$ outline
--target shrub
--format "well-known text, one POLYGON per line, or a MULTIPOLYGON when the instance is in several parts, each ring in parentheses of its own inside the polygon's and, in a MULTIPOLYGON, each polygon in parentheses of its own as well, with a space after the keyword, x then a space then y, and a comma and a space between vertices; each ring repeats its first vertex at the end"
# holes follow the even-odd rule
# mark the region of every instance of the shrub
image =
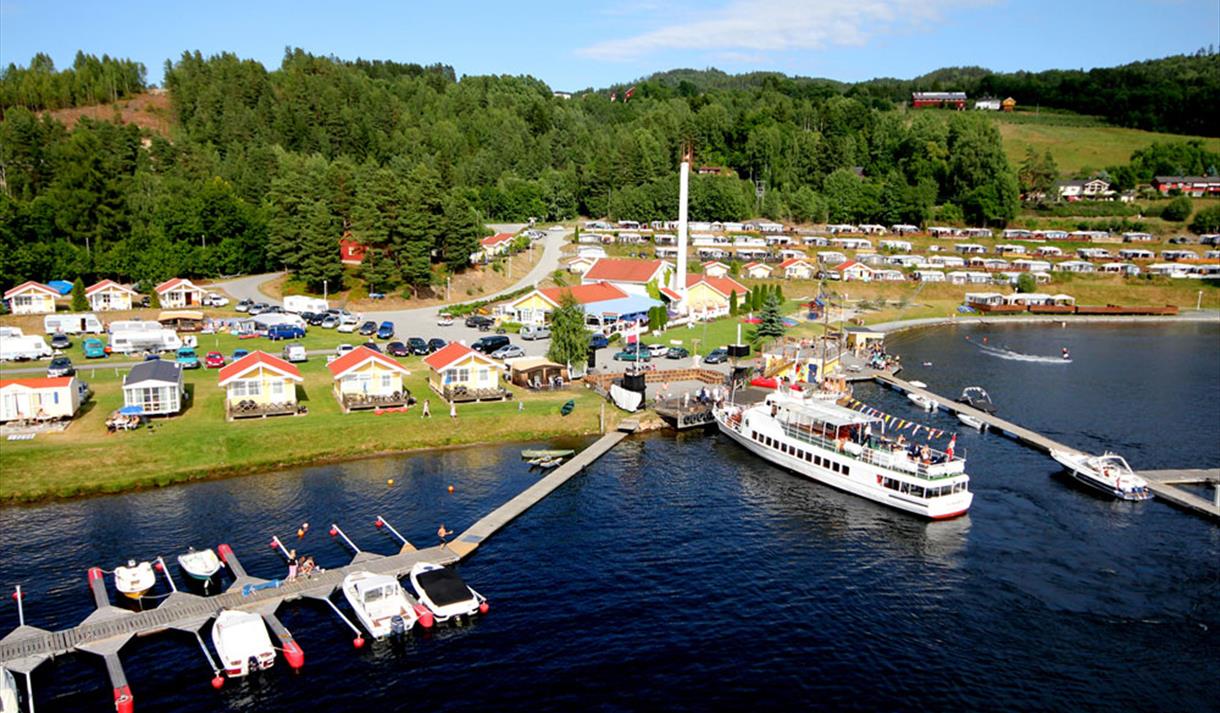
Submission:
POLYGON ((1214 205, 1209 207, 1199 210, 1190 224, 1189 229, 1196 234, 1216 233, 1220 233, 1220 205, 1214 205))
POLYGON ((1184 195, 1182 195, 1172 199, 1163 209, 1161 213, 1162 219, 1169 221, 1182 222, 1189 218, 1193 210, 1193 204, 1190 198, 1184 195))

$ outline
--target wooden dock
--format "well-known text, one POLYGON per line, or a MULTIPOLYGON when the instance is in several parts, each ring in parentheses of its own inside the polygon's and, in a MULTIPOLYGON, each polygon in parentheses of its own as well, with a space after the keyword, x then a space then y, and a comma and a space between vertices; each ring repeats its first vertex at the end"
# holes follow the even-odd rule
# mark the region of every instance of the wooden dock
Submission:
POLYGON ((385 556, 357 550, 350 564, 290 581, 266 580, 248 575, 228 545, 217 548, 236 581, 223 593, 207 597, 176 591, 155 608, 137 613, 111 605, 102 570, 92 569, 88 574, 97 609, 79 625, 54 632, 23 625, 0 640, 0 664, 12 671, 27 673, 49 658, 76 651, 84 651, 103 656, 117 695, 132 696, 118 658, 118 651, 132 638, 170 630, 197 632, 223 608, 260 613, 286 648, 292 642, 291 636, 275 618, 275 610, 283 603, 304 598, 328 599, 347 575, 359 570, 404 577, 417 562, 452 564, 472 554, 484 541, 598 459, 635 430, 635 423, 627 420, 619 429, 604 436, 446 544, 416 550, 408 543, 398 554, 385 556))
POLYGON ((1211 469, 1139 471, 1139 475, 1148 481, 1149 488, 1156 496, 1184 509, 1220 520, 1220 467, 1211 469), (1211 484, 1215 489, 1213 502, 1177 486, 1183 484, 1211 484))

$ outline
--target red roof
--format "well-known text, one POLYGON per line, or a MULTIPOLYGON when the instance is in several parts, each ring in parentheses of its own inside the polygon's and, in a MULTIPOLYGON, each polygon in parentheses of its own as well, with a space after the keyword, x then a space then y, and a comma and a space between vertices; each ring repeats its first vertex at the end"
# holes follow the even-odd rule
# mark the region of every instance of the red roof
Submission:
POLYGON ((440 371, 457 361, 471 355, 477 359, 491 365, 500 366, 497 362, 466 346, 457 342, 452 342, 440 350, 426 357, 424 361, 432 370, 440 371))
POLYGON ((546 300, 557 306, 561 305, 565 296, 570 294, 580 305, 626 297, 627 293, 616 286, 605 282, 578 285, 569 287, 554 287, 537 290, 546 300))
POLYGON ((156 286, 155 291, 159 294, 167 292, 174 288, 184 284, 189 285, 189 287, 196 290, 201 290, 187 279, 185 278, 172 278, 156 286))
POLYGON ((112 287, 124 292, 135 294, 133 289, 109 279, 105 279, 94 284, 87 288, 85 294, 88 296, 107 288, 112 287))
POLYGON ((12 288, 4 293, 4 298, 7 299, 12 296, 30 289, 35 289, 47 292, 56 297, 60 294, 53 288, 45 284, 34 281, 27 281, 12 288))
POLYGON ((755 267, 764 267, 770 272, 772 268, 764 263, 756 261, 751 261, 742 266, 742 270, 749 270, 755 267))
POLYGON ((671 300, 677 302, 681 301, 682 297, 680 294, 671 289, 667 287, 660 287, 659 290, 661 294, 667 297, 671 300))
POLYGON ((255 351, 219 370, 219 386, 225 386, 229 381, 242 375, 261 364, 266 367, 298 381, 303 380, 296 366, 280 358, 261 351, 255 351))
POLYGON ((585 274, 584 280, 601 280, 613 282, 623 282, 644 284, 658 277, 664 263, 660 260, 637 260, 602 258, 596 261, 585 274))
POLYGON ((485 247, 491 247, 512 240, 515 236, 511 233, 499 233, 492 236, 483 238, 480 242, 485 247))
POLYGON ((789 258, 780 263, 779 266, 782 269, 786 269, 791 266, 799 263, 803 263, 808 266, 811 266, 807 258, 789 258))
POLYGON ((410 373, 403 365, 387 355, 364 346, 359 346, 328 363, 327 367, 335 378, 341 377, 344 373, 360 366, 370 360, 377 361, 393 369, 405 374, 410 373))
POLYGON ((6 379, 0 380, 0 389, 6 388, 12 385, 17 385, 33 389, 66 387, 72 382, 75 377, 67 376, 61 377, 43 377, 19 379, 6 379))
POLYGON ((856 261, 852 260, 847 261, 833 268, 837 271, 844 271, 850 268, 858 265, 863 268, 871 271, 871 269, 864 265, 862 265, 856 261))
POLYGON ((701 282, 705 283, 714 290, 728 298, 733 291, 743 295, 748 291, 746 287, 729 277, 712 277, 700 274, 688 274, 686 278, 686 285, 688 289, 701 282))

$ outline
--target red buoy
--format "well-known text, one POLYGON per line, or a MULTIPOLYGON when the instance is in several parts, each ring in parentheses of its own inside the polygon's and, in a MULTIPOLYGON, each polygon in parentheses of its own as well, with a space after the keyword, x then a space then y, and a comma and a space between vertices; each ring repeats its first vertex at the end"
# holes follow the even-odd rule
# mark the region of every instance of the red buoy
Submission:
POLYGON ((273 540, 269 543, 269 547, 272 549, 276 549, 277 547, 277 542, 273 540))
POLYGON ((433 613, 422 604, 416 604, 414 608, 415 609, 420 626, 426 629, 431 628, 435 622, 433 613))
POLYGON ((134 702, 130 687, 125 685, 125 686, 114 689, 115 708, 117 713, 133 713, 134 709, 134 702))
POLYGON ((480 614, 487 614, 489 609, 489 605, 487 601, 485 601, 480 604, 479 609, 480 614))
POLYGON ((284 659, 292 669, 300 669, 304 663, 304 656, 303 651, 295 641, 292 640, 285 643, 283 649, 284 659))
POLYGON ((355 649, 360 649, 364 646, 365 642, 364 638, 359 635, 353 639, 353 645, 355 649))
POLYGON ((332 527, 329 531, 330 536, 335 537, 338 533, 337 529, 332 527))
POLYGON ((374 522, 375 527, 379 528, 383 527, 383 521, 379 519, 374 522))
POLYGON ((103 574, 102 570, 98 567, 93 567, 88 570, 88 581, 91 583, 96 580, 103 579, 103 574))
POLYGON ((214 689, 218 690, 222 688, 225 681, 224 677, 217 673, 211 680, 211 685, 214 689))
POLYGON ((164 568, 162 562, 159 560, 154 563, 154 567, 158 572, 163 571, 164 568))
POLYGON ((227 564, 228 560, 233 555, 231 548, 226 544, 223 543, 218 546, 217 551, 219 558, 227 564))
POLYGON ((20 592, 18 591, 14 591, 12 595, 11 595, 14 600, 18 600, 22 599, 24 595, 20 592))

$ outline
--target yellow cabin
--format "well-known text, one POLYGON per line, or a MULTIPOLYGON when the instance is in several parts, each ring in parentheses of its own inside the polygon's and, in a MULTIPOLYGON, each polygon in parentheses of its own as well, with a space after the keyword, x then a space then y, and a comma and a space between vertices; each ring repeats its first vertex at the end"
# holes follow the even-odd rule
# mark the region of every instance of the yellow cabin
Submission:
POLYGON ((298 369, 287 361, 260 351, 256 351, 220 369, 218 385, 226 390, 226 412, 229 419, 298 413, 296 385, 303 380, 298 369))

